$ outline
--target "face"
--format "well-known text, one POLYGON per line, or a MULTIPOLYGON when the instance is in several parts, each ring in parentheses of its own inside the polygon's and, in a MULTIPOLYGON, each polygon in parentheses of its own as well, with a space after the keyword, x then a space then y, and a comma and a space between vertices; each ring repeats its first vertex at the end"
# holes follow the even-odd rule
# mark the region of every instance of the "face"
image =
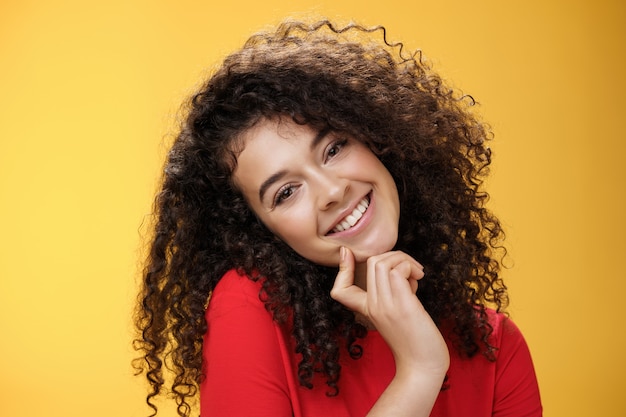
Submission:
POLYGON ((366 145, 349 136, 333 132, 319 132, 285 119, 261 121, 243 135, 244 148, 238 157, 234 177, 235 184, 241 189, 251 208, 265 225, 300 255, 315 263, 328 266, 338 266, 340 246, 345 246, 351 249, 358 263, 365 262, 369 257, 391 250, 398 239, 399 201, 396 185, 388 171, 366 145))

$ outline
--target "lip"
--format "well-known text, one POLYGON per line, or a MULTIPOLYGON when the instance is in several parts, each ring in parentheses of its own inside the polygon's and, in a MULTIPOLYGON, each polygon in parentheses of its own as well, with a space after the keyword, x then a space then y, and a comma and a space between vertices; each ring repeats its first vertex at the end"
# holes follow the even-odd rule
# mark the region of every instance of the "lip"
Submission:
POLYGON ((357 200, 350 208, 343 211, 335 220, 326 234, 326 236, 333 237, 348 237, 359 233, 370 221, 375 207, 372 190, 370 192, 357 200), (339 232, 334 232, 332 231, 338 223, 348 215, 353 212, 357 205, 366 197, 369 199, 369 204, 368 208, 356 224, 349 229, 339 232))

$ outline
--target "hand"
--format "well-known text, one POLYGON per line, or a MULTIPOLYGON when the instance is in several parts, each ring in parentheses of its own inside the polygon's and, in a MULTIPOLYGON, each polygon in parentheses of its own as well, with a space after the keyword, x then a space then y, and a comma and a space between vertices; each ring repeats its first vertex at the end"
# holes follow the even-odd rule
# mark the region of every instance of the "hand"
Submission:
POLYGON ((341 248, 340 267, 331 293, 332 297, 354 311, 363 315, 374 324, 393 352, 396 366, 396 375, 369 412, 367 417, 425 417, 429 416, 449 365, 449 354, 443 337, 415 294, 419 279, 424 277, 423 268, 413 258, 403 252, 389 252, 369 258, 367 262, 367 292, 354 285, 354 273, 355 265, 354 256, 348 248, 341 248))
POLYGON ((367 261, 367 292, 354 285, 354 273, 355 263, 353 253, 347 248, 341 248, 339 272, 331 292, 331 297, 370 320, 388 344, 393 353, 396 363, 397 373, 407 372, 411 373, 422 372, 443 378, 449 364, 449 357, 446 345, 439 331, 415 294, 420 279, 424 277, 423 267, 409 255, 399 251, 389 252, 371 257, 367 261))

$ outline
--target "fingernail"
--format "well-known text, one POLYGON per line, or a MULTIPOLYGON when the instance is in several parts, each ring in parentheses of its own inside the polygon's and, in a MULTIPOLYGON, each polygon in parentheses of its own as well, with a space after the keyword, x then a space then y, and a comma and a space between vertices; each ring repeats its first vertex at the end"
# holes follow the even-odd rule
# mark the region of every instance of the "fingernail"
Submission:
POLYGON ((346 256, 346 248, 342 246, 341 248, 340 246, 340 261, 342 264, 345 260, 346 256))

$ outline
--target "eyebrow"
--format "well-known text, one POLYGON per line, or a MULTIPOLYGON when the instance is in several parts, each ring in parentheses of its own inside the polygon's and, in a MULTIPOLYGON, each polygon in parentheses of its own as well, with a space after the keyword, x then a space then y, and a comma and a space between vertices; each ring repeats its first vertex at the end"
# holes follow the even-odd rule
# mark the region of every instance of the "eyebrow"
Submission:
POLYGON ((264 196, 268 188, 273 184, 278 181, 282 178, 287 174, 287 170, 282 170, 272 175, 261 184, 259 191, 259 197, 261 202, 263 202, 264 196))
POLYGON ((330 127, 325 127, 318 132, 311 142, 310 146, 310 150, 313 151, 316 146, 330 133, 331 129, 330 127))
MULTIPOLYGON (((264 197, 269 187, 270 187, 286 175, 287 175, 287 170, 282 170, 277 172, 272 175, 262 183, 259 189, 259 198, 262 203, 264 198, 264 197)), ((313 151, 318 144, 326 137, 331 130, 328 126, 318 132, 312 140, 310 146, 310 150, 313 151)))

